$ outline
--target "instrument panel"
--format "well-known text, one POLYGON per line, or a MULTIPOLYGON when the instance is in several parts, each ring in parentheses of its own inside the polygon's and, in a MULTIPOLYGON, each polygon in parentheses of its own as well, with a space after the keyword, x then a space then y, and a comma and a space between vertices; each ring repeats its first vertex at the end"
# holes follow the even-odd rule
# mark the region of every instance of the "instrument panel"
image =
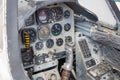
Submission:
MULTIPOLYGON (((42 69, 40 67, 44 65, 43 63, 47 64, 53 64, 49 62, 53 62, 51 61, 62 58, 65 53, 65 47, 67 43, 72 43, 70 44, 74 45, 74 30, 75 32, 74 23, 74 11, 64 4, 59 4, 55 5, 47 6, 46 7, 39 9, 33 14, 28 18, 30 19, 26 19, 25 24, 26 25, 19 30, 20 33, 21 45, 20 44, 21 49, 25 49, 28 44, 32 49, 33 53, 32 56, 33 60, 31 64, 29 65, 25 65, 25 68, 30 68, 31 66, 32 65, 34 69, 34 73, 42 69), (24 32, 26 32, 28 33, 27 37, 24 36, 24 32), (34 58, 33 56, 34 54, 34 58)), ((25 50, 27 51, 23 53, 25 53, 29 52, 29 50, 25 50)), ((22 62, 25 64, 28 64, 28 61, 27 63, 22 62)), ((26 56, 22 56, 24 60, 24 58, 26 56)), ((48 67, 50 67, 49 65, 48 67)))
MULTIPOLYGON (((23 65, 25 72, 31 80, 60 80, 64 78, 67 79, 68 76, 71 80, 80 80, 81 76, 81 80, 87 80, 82 77, 87 77, 87 76, 92 80, 102 80, 109 79, 113 80, 114 76, 117 76, 118 72, 114 75, 113 76, 114 72, 112 72, 112 66, 107 63, 103 58, 103 51, 101 51, 101 49, 102 45, 101 45, 87 37, 86 35, 88 35, 90 31, 93 26, 99 26, 96 24, 91 22, 86 19, 87 17, 83 16, 74 14, 74 11, 64 3, 60 3, 58 4, 54 4, 46 6, 43 7, 38 9, 34 8, 35 9, 27 13, 23 12, 27 15, 25 16, 19 16, 19 38, 21 54, 21 58, 23 63, 23 65), (77 78, 77 75, 80 75, 80 77, 77 78), (85 21, 83 21, 84 17, 85 17, 85 21), (72 70, 72 66, 74 66, 73 68, 72 70), (73 77, 75 78, 77 79, 73 79, 73 77), (78 33, 76 32, 79 31, 78 33)), ((23 10, 25 9, 23 6, 23 10)), ((22 2, 22 0, 21 0, 21 4, 22 2)))

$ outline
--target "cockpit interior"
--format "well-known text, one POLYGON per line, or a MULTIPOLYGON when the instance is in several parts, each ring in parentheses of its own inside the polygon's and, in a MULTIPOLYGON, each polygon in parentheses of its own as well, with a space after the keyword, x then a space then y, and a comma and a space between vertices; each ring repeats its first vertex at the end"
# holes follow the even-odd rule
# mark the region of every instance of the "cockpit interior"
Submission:
MULTIPOLYGON (((25 75, 25 78, 17 79, 17 78, 12 80, 120 80, 120 28, 120 24, 119 19, 112 8, 111 6, 112 11, 111 9, 111 14, 113 13, 114 17, 116 20, 116 25, 110 25, 109 23, 101 22, 96 14, 80 5, 77 0, 55 0, 51 1, 47 0, 43 1, 39 0, 18 0, 17 18, 18 22, 17 23, 17 27, 18 35, 16 39, 18 39, 19 55, 18 53, 20 60, 22 62, 17 64, 21 66, 22 75, 25 75)), ((110 7, 110 2, 108 1, 106 3, 110 7)), ((14 66, 14 62, 12 63, 10 59, 10 64, 14 66)))

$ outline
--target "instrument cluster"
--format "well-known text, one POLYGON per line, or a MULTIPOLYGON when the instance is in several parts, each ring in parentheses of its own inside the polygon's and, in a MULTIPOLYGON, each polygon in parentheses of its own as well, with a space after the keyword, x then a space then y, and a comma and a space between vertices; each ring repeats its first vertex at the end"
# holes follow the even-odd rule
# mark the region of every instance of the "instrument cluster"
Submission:
POLYGON ((36 13, 37 21, 39 24, 43 24, 50 23, 54 21, 58 21, 62 20, 63 16, 63 8, 58 6, 59 7, 55 7, 47 8, 39 9, 36 13))
MULTIPOLYGON (((39 68, 41 64, 53 61, 53 58, 55 61, 55 58, 58 59, 62 58, 64 56, 65 52, 65 45, 68 43, 72 43, 70 44, 74 45, 74 14, 73 10, 68 7, 67 5, 63 4, 58 4, 56 5, 46 6, 46 7, 38 9, 36 12, 27 19, 25 21, 25 27, 19 30, 21 39, 21 50, 24 50, 25 47, 29 45, 33 50, 33 54, 31 55, 34 55, 33 59, 33 63, 35 71, 35 72, 40 70, 39 68), (27 37, 24 36, 25 31, 26 32, 28 33, 27 37), (42 62, 39 62, 40 61, 42 62)), ((27 51, 23 53, 29 52, 28 51, 30 50, 26 50, 27 51)), ((26 68, 29 68, 29 66, 27 65, 26 68)), ((24 64, 29 64, 27 63, 26 62, 24 64)), ((23 57, 25 57, 24 55, 23 57)))

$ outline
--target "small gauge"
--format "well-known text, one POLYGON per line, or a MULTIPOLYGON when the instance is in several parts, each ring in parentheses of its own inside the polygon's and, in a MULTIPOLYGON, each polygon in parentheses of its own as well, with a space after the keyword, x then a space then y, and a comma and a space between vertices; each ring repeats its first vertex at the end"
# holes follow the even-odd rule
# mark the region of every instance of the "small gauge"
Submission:
POLYGON ((57 14, 56 13, 56 12, 55 8, 51 8, 52 17, 54 20, 57 14))
POLYGON ((49 16, 48 9, 41 9, 43 10, 39 10, 38 13, 38 17, 40 22, 43 23, 47 23, 49 19, 49 16))
POLYGON ((55 8, 57 9, 57 13, 60 15, 63 15, 63 9, 64 8, 60 7, 55 8))
POLYGON ((57 46, 62 46, 63 44, 63 40, 64 39, 61 38, 57 39, 57 43, 56 41, 57 46))
POLYGON ((62 19, 63 13, 63 8, 61 7, 54 7, 51 9, 52 15, 52 17, 57 21, 62 19))
POLYGON ((23 58, 23 61, 29 62, 32 58, 29 54, 25 54, 23 58))
POLYGON ((46 42, 46 43, 47 48, 52 48, 54 44, 54 41, 52 39, 48 39, 46 42))
POLYGON ((49 38, 50 34, 50 28, 49 30, 48 26, 41 26, 38 32, 39 38, 40 39, 41 39, 45 40, 49 38))
POLYGON ((37 38, 36 34, 36 30, 33 28, 29 28, 21 30, 22 42, 24 45, 25 41, 24 36, 24 32, 27 32, 29 35, 30 39, 30 43, 32 43, 36 41, 36 36, 37 38))
POLYGON ((38 77, 36 80, 44 80, 42 77, 38 77))
POLYGON ((34 24, 35 23, 34 16, 35 15, 31 15, 28 19, 25 20, 25 24, 26 26, 30 26, 34 24))
POLYGON ((25 48, 22 48, 21 51, 21 55, 24 67, 25 66, 27 66, 32 64, 33 62, 33 58, 34 56, 33 55, 34 53, 32 48, 29 49, 29 50, 25 48))
POLYGON ((51 74, 50 80, 57 80, 57 78, 56 74, 51 74))
POLYGON ((70 16, 70 11, 68 10, 67 9, 64 13, 64 17, 67 18, 71 17, 70 16))
POLYGON ((67 42, 72 42, 72 37, 71 36, 67 36, 65 40, 67 42))
POLYGON ((40 41, 36 43, 35 46, 36 50, 41 50, 43 47, 43 41, 40 41))
POLYGON ((68 23, 64 25, 64 29, 65 31, 69 31, 71 29, 71 25, 68 23))
POLYGON ((54 24, 51 30, 52 34, 55 36, 56 36, 60 35, 62 31, 62 27, 61 24, 57 23, 58 24, 54 24))
POLYGON ((61 7, 57 7, 56 9, 56 13, 57 13, 55 20, 56 18, 56 21, 61 20, 63 15, 63 9, 61 7))

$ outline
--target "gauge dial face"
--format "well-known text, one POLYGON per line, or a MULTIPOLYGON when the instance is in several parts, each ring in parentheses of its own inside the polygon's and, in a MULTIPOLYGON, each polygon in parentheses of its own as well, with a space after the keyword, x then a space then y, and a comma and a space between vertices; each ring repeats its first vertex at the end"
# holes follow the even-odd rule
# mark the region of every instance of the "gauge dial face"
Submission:
POLYGON ((52 15, 55 21, 56 20, 57 21, 62 19, 63 13, 63 8, 61 7, 54 7, 51 9, 52 15))
POLYGON ((37 38, 36 34, 36 30, 33 28, 26 28, 28 29, 24 29, 21 31, 22 41, 23 45, 25 42, 24 36, 24 32, 27 32, 29 35, 30 39, 30 43, 32 43, 36 41, 36 36, 37 38))
POLYGON ((46 43, 47 48, 52 48, 54 44, 54 41, 52 39, 48 39, 46 43))
POLYGON ((71 36, 67 36, 65 40, 67 42, 72 42, 72 37, 71 36))
POLYGON ((58 24, 54 24, 51 30, 52 34, 55 36, 56 36, 60 35, 62 31, 62 27, 61 24, 57 23, 58 24))
POLYGON ((50 28, 49 30, 48 26, 41 26, 41 27, 38 32, 39 38, 40 39, 41 39, 45 40, 49 38, 50 34, 50 28))
POLYGON ((56 41, 57 46, 62 46, 63 44, 63 40, 64 39, 61 38, 57 39, 57 43, 56 41))
POLYGON ((42 77, 38 77, 36 80, 44 80, 42 77))
POLYGON ((28 53, 26 53, 21 56, 23 56, 23 60, 24 62, 28 62, 32 61, 33 57, 28 53))
POLYGON ((21 55, 24 67, 25 66, 27 66, 33 64, 33 60, 34 56, 33 55, 33 50, 31 46, 29 49, 29 50, 25 48, 22 48, 21 51, 21 55))
POLYGON ((52 74, 51 77, 51 79, 49 80, 57 80, 57 78, 56 74, 52 74))
POLYGON ((35 46, 36 50, 41 50, 43 47, 43 41, 40 41, 36 43, 35 46))
POLYGON ((67 18, 71 17, 70 16, 70 11, 68 10, 67 9, 64 13, 64 17, 67 18))
POLYGON ((26 26, 30 26, 34 24, 35 22, 34 15, 32 15, 27 19, 25 20, 25 24, 26 26))
POLYGON ((64 25, 64 29, 65 31, 69 31, 71 29, 71 25, 68 23, 64 25))
POLYGON ((38 14, 39 21, 42 23, 47 23, 49 19, 49 14, 47 9, 43 9, 39 11, 38 14))

